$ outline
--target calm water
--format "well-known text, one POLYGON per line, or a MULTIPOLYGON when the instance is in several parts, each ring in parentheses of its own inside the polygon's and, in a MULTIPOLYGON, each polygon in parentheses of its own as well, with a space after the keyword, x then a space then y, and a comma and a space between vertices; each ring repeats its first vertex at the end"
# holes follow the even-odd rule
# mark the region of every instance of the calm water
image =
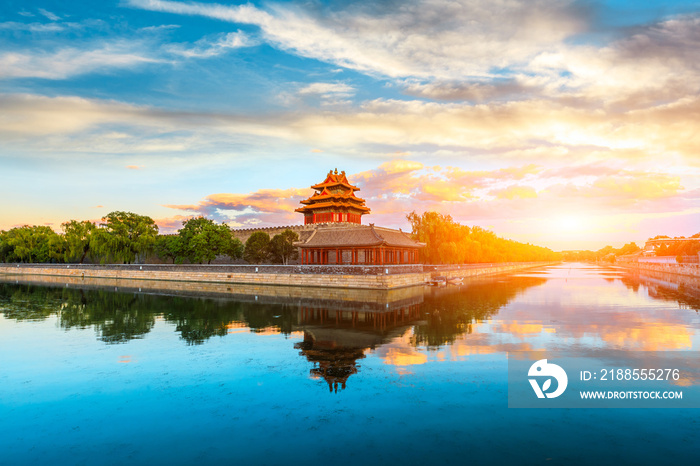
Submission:
POLYGON ((614 463, 619 464, 667 464, 673 461, 696 462, 700 459, 700 409, 507 409, 507 352, 531 350, 584 352, 598 350, 697 352, 700 347, 700 283, 671 276, 635 276, 613 269, 568 264, 439 288, 412 288, 391 293, 181 284, 178 289, 156 290, 165 284, 108 281, 47 283, 0 278, 0 464, 335 464, 474 464, 514 462, 530 464, 614 463))

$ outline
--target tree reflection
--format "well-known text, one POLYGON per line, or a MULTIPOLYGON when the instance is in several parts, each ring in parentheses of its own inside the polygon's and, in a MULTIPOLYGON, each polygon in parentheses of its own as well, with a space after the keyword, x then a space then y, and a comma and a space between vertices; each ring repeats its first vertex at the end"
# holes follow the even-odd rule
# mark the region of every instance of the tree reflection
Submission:
POLYGON ((0 311, 6 318, 21 321, 37 321, 44 320, 50 316, 59 312, 63 301, 63 289, 47 288, 37 288, 27 285, 20 285, 4 283, 0 283, 0 311))
POLYGON ((73 290, 72 294, 64 293, 64 301, 59 314, 59 326, 64 329, 93 327, 101 340, 107 343, 123 343, 133 339, 140 338, 151 331, 155 323, 155 314, 144 296, 110 292, 99 290, 86 291, 82 290, 73 290))
POLYGON ((501 308, 527 289, 544 284, 548 279, 537 277, 529 277, 507 276, 507 277, 484 280, 457 287, 451 286, 444 288, 433 288, 431 293, 426 295, 421 314, 424 323, 415 326, 412 341, 413 346, 426 346, 432 349, 454 342, 458 336, 471 333, 473 324, 487 320, 499 312, 501 308))
POLYGON ((92 328, 98 333, 98 338, 108 344, 122 343, 142 337, 152 330, 158 316, 175 325, 175 329, 188 344, 201 344, 215 336, 225 336, 232 323, 238 322, 256 332, 272 329, 288 335, 296 323, 294 308, 287 305, 249 303, 223 299, 152 295, 134 292, 124 292, 102 289, 76 289, 17 284, 0 283, 0 311, 6 318, 20 321, 27 320, 44 320, 52 316, 57 316, 59 327, 67 330, 92 328))
MULTIPOLYGON (((295 303, 269 303, 257 302, 257 297, 214 298, 155 295, 106 289, 79 289, 0 283, 0 308, 6 318, 18 320, 42 320, 54 315, 58 316, 59 327, 66 329, 94 327, 100 340, 110 344, 121 343, 144 336, 152 330, 158 316, 175 325, 175 329, 188 344, 201 344, 215 336, 225 336, 236 322, 254 332, 274 331, 289 335, 303 322, 309 323, 308 312, 295 303)), ((460 335, 471 332, 473 323, 487 319, 527 288, 545 283, 546 279, 535 277, 508 277, 469 284, 465 286, 430 290, 419 309, 422 323, 418 323, 418 301, 410 306, 414 329, 412 344, 436 347, 453 342, 460 335)), ((372 326, 384 339, 388 330, 398 324, 405 325, 404 314, 362 311, 363 319, 352 318, 353 312, 334 309, 332 305, 324 306, 324 312, 347 317, 333 324, 336 328, 363 326, 372 326)))

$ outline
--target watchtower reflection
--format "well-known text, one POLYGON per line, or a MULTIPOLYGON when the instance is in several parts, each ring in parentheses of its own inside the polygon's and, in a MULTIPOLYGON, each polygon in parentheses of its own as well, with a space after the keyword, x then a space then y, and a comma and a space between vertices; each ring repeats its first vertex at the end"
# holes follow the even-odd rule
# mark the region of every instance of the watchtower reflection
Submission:
POLYGON ((406 289, 399 293, 380 292, 376 294, 374 302, 362 302, 344 301, 328 302, 321 306, 299 305, 299 325, 304 333, 304 341, 294 344, 301 354, 315 366, 309 371, 312 378, 321 378, 326 381, 331 392, 345 389, 349 376, 357 374, 360 367, 358 360, 365 358, 365 353, 404 333, 420 319, 420 304, 423 300, 423 288, 406 289))

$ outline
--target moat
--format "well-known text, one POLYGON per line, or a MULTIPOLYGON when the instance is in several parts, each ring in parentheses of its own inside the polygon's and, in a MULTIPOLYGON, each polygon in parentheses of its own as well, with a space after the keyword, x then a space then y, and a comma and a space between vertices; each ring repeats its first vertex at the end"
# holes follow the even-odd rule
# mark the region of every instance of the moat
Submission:
POLYGON ((165 290, 145 281, 0 276, 0 464, 188 464, 206 462, 245 464, 307 464, 317 462, 340 464, 409 464, 466 463, 575 464, 580 461, 625 464, 697 460, 700 420, 697 409, 593 409, 521 410, 508 408, 507 354, 518 351, 622 352, 673 351, 696 353, 700 348, 700 285, 698 281, 588 265, 567 263, 436 287, 414 287, 391 291, 322 289, 210 284, 179 284, 165 290))

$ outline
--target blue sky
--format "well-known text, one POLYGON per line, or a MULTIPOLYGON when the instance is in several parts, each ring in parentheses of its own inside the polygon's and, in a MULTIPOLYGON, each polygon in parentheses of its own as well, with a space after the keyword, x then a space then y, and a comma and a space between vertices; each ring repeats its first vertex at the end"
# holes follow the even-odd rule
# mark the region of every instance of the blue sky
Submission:
POLYGON ((689 235, 700 231, 700 139, 697 122, 700 63, 700 2, 586 2, 539 0, 237 2, 199 2, 124 0, 111 2, 5 1, 0 10, 0 230, 23 224, 47 224, 58 230, 67 219, 98 219, 112 210, 128 210, 151 216, 168 232, 191 215, 206 215, 236 228, 301 223, 293 208, 332 167, 346 171, 373 212, 364 221, 406 228, 405 213, 436 209, 466 224, 486 227, 503 236, 561 249, 639 242, 656 234, 689 235))

